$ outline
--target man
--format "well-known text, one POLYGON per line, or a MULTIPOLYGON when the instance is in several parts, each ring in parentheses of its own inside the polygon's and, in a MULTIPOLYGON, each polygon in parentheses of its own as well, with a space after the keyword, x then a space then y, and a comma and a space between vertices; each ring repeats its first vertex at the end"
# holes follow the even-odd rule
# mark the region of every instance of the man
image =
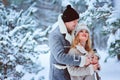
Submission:
POLYGON ((70 5, 68 5, 64 12, 62 13, 64 14, 59 15, 58 20, 56 24, 57 24, 57 26, 49 35, 49 45, 51 53, 50 58, 50 69, 49 74, 50 80, 70 80, 70 77, 65 66, 67 65, 76 66, 82 66, 86 65, 90 63, 88 59, 82 56, 83 57, 81 57, 77 55, 72 56, 68 54, 67 54, 70 48, 70 45, 72 41, 72 35, 71 35, 73 30, 74 30, 78 23, 79 15, 70 5))

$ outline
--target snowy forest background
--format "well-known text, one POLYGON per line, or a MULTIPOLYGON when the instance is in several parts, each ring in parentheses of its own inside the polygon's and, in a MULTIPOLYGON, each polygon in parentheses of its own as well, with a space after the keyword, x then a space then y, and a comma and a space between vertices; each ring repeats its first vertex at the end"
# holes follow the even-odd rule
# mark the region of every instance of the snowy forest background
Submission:
POLYGON ((0 80, 49 80, 48 75, 49 71, 49 54, 50 54, 48 42, 48 36, 49 32, 55 27, 52 27, 53 23, 57 21, 57 16, 61 13, 62 13, 65 8, 66 4, 71 4, 79 13, 80 14, 80 18, 79 22, 82 23, 86 23, 91 31, 91 35, 93 43, 93 48, 95 48, 101 56, 101 60, 100 61, 102 69, 100 73, 102 80, 116 80, 120 79, 120 77, 118 77, 120 73, 120 68, 118 68, 120 65, 120 61, 119 63, 120 57, 120 8, 119 10, 120 5, 120 1, 118 0, 0 0, 0 80))

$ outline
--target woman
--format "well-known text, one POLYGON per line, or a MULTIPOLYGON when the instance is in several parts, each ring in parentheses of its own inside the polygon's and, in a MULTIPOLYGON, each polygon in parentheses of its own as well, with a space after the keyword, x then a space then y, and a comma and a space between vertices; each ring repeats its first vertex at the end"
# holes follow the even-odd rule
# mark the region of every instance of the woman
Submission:
MULTIPOLYGON (((67 66, 68 71, 71 77, 71 80, 95 80, 94 73, 99 67, 98 61, 98 57, 99 58, 97 54, 95 54, 91 47, 90 32, 86 25, 82 24, 80 24, 75 31, 76 33, 75 32, 75 37, 72 44, 71 48, 69 52, 70 55, 80 55, 81 57, 84 56, 89 57, 91 61, 91 64, 88 65, 83 67, 73 66, 67 66)), ((75 57, 74 59, 76 60, 75 57)))

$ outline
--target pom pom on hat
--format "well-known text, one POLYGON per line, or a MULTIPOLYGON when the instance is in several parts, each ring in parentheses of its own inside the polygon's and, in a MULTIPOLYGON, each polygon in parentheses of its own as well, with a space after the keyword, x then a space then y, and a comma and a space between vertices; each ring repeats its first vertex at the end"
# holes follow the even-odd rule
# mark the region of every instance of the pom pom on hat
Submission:
POLYGON ((62 18, 64 22, 68 22, 72 21, 76 19, 79 19, 79 14, 70 6, 72 5, 67 5, 67 7, 63 13, 62 18))
POLYGON ((75 32, 75 34, 76 36, 79 32, 80 31, 84 29, 88 31, 89 34, 90 32, 90 31, 88 27, 86 27, 88 26, 84 24, 80 24, 76 27, 75 32))

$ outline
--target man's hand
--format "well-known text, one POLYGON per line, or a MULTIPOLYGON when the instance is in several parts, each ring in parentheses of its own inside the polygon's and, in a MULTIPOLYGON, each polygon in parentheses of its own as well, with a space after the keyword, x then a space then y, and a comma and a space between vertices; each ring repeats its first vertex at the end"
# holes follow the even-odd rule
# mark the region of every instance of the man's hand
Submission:
POLYGON ((94 71, 99 70, 100 70, 100 65, 98 63, 93 65, 94 71))
POLYGON ((88 56, 86 56, 86 61, 85 66, 87 66, 91 64, 91 58, 88 56))

